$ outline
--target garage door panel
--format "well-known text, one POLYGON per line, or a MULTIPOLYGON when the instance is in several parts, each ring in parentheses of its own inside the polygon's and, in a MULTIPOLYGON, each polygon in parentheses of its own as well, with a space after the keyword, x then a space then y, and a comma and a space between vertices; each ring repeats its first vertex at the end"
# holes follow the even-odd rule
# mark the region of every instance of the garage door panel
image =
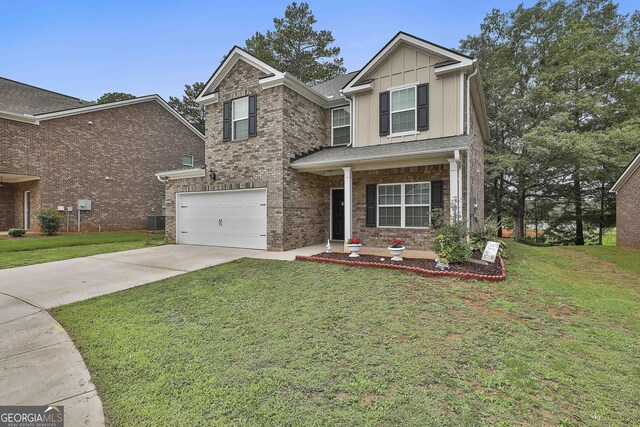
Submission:
POLYGON ((181 193, 177 195, 177 239, 178 243, 202 245, 266 249, 266 190, 248 190, 240 191, 193 193, 181 193))

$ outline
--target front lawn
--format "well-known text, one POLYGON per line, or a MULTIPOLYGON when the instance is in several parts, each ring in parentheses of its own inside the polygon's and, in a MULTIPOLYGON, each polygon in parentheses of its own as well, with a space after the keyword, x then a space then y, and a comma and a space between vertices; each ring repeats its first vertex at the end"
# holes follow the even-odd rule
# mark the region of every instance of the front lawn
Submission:
POLYGON ((139 248, 152 245, 162 244, 164 234, 152 234, 144 232, 92 232, 90 233, 76 233, 53 236, 40 236, 17 238, 11 238, 5 237, 0 240, 0 269, 16 267, 106 253, 139 248))
POLYGON ((55 309, 54 315, 72 335, 83 355, 102 398, 108 425, 453 425, 639 425, 640 276, 617 267, 587 253, 565 248, 539 248, 513 244, 506 282, 494 283, 430 278, 402 272, 312 263, 245 259, 55 309))

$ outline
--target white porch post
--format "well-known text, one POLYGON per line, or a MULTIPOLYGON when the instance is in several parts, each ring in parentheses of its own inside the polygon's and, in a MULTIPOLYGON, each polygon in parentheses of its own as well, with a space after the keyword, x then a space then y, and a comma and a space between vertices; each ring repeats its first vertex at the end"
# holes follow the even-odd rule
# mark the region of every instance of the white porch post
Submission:
POLYGON ((351 167, 343 167, 344 175, 344 244, 346 245, 348 239, 352 237, 352 172, 351 167))
POLYGON ((461 214, 462 204, 461 206, 460 182, 459 177, 460 173, 459 166, 459 160, 455 158, 446 159, 449 161, 450 177, 449 188, 450 186, 450 219, 452 223, 457 219, 461 219, 461 214))

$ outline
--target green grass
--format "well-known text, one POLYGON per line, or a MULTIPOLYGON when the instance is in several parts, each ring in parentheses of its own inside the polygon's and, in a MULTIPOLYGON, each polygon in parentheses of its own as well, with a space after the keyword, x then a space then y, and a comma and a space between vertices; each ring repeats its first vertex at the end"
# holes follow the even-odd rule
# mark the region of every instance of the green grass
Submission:
POLYGON ((416 425, 460 426, 483 425, 640 425, 640 276, 599 259, 591 254, 566 248, 538 248, 512 244, 507 282, 495 283, 429 278, 401 272, 311 263, 245 259, 55 309, 53 313, 70 333, 83 355, 102 398, 108 425, 416 425))
POLYGON ((614 246, 573 246, 568 248, 588 254, 606 262, 601 264, 605 268, 610 268, 611 264, 618 268, 640 275, 640 250, 614 246))
POLYGON ((616 230, 614 227, 613 229, 607 230, 603 235, 603 239, 602 244, 605 246, 615 246, 616 244, 616 230))
POLYGON ((0 239, 0 269, 10 268, 105 253, 139 248, 151 245, 161 244, 164 236, 160 234, 151 234, 143 232, 104 232, 100 233, 87 233, 73 234, 45 237, 8 238, 0 239))

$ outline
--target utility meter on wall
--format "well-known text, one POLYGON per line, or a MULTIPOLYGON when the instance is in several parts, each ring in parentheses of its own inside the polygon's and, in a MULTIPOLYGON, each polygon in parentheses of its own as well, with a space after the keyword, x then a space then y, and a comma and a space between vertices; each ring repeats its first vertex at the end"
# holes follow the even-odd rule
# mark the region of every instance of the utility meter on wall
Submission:
POLYGON ((92 207, 92 203, 91 200, 87 199, 79 199, 77 202, 77 210, 80 211, 91 211, 92 207))

